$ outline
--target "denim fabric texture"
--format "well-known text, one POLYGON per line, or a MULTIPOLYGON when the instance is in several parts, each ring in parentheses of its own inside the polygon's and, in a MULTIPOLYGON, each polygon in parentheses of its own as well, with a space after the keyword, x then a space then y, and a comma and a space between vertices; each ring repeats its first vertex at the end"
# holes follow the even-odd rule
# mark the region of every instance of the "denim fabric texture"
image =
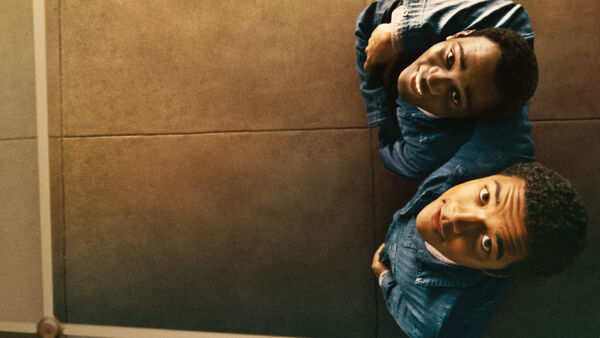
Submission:
POLYGON ((373 2, 358 17, 355 31, 357 67, 361 82, 360 87, 366 104, 369 127, 379 126, 379 149, 382 162, 386 168, 406 178, 421 181, 417 193, 405 206, 396 212, 386 238, 386 246, 382 253, 382 261, 391 267, 391 273, 382 279, 382 290, 388 309, 400 327, 411 337, 477 337, 481 335, 497 303, 508 285, 508 280, 490 277, 478 270, 447 264, 436 259, 427 251, 423 240, 416 230, 415 219, 418 212, 452 186, 474 179, 495 174, 514 163, 534 161, 534 152, 527 106, 517 113, 498 120, 460 120, 431 118, 398 96, 394 83, 387 86, 377 72, 369 73, 362 68, 367 56, 364 51, 371 33, 379 24, 389 22, 395 7, 402 6, 402 31, 403 53, 393 75, 396 75, 424 51, 447 36, 465 30, 492 27, 510 28, 522 34, 533 48, 533 34, 528 16, 523 7, 510 1, 460 0, 398 1, 382 0, 373 2))
POLYGON ((423 240, 418 234, 415 224, 416 216, 408 217, 396 214, 390 231, 386 240, 387 254, 384 261, 390 266, 391 272, 382 279, 382 290, 387 307, 406 334, 412 337, 477 337, 481 335, 497 303, 508 286, 508 279, 489 277, 479 270, 444 263, 433 257, 426 248, 423 240))
POLYGON ((494 1, 472 0, 451 1, 443 0, 415 1, 382 0, 373 2, 359 15, 355 29, 357 70, 360 78, 360 88, 366 105, 369 127, 382 126, 379 130, 379 147, 382 163, 388 169, 406 178, 421 181, 457 154, 462 158, 470 158, 481 161, 480 154, 491 154, 492 159, 497 157, 506 158, 506 154, 513 154, 515 159, 493 166, 496 172, 515 162, 532 160, 533 144, 530 135, 531 126, 528 117, 528 106, 516 114, 499 120, 487 121, 440 119, 430 118, 415 107, 398 96, 395 80, 386 85, 378 72, 367 73, 363 67, 366 58, 365 47, 372 32, 379 24, 389 22, 396 6, 403 6, 402 34, 403 52, 391 78, 395 79, 401 70, 432 45, 443 40, 448 36, 464 30, 492 27, 510 28, 520 33, 533 48, 533 34, 528 16, 523 7, 510 1, 494 1), (500 134, 501 139, 493 139, 500 134))

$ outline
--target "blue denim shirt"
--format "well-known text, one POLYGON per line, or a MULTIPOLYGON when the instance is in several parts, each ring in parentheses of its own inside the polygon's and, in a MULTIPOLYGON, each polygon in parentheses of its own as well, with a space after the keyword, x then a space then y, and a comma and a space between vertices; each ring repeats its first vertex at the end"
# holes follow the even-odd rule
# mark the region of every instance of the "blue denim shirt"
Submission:
POLYGON ((423 240, 418 234, 415 224, 416 216, 403 216, 397 212, 388 234, 384 262, 390 266, 391 273, 382 278, 382 291, 388 309, 405 333, 411 337, 477 337, 481 335, 497 303, 506 289, 509 280, 487 276, 479 270, 443 263, 432 256, 426 248, 423 240))
POLYGON ((438 0, 421 1, 417 0, 379 0, 366 7, 358 18, 355 31, 356 41, 357 69, 361 80, 360 87, 366 104, 369 127, 379 126, 379 149, 382 162, 386 168, 408 179, 422 180, 456 155, 461 158, 473 161, 482 161, 481 155, 499 152, 505 154, 513 154, 514 158, 495 166, 497 171, 517 161, 532 161, 533 145, 530 135, 531 126, 528 117, 528 106, 524 107, 518 114, 501 119, 490 121, 479 120, 434 119, 425 115, 414 106, 399 97, 395 83, 385 86, 380 74, 367 72, 362 68, 367 56, 364 51, 372 31, 381 23, 390 22, 393 9, 403 5, 402 26, 402 36, 403 50, 396 70, 397 74, 430 46, 445 39, 449 35, 465 30, 492 27, 510 28, 521 33, 533 48, 533 35, 528 15, 522 6, 510 1, 462 0, 458 1, 438 0))
POLYGON ((390 266, 392 272, 383 278, 382 289, 388 309, 402 329, 411 337, 436 337, 440 336, 465 337, 481 335, 494 308, 507 286, 508 281, 487 276, 480 271, 439 262, 426 250, 423 240, 415 229, 415 218, 420 210, 451 187, 466 181, 495 174, 513 163, 532 161, 534 148, 530 133, 531 127, 528 118, 528 106, 515 114, 499 120, 471 120, 431 119, 414 106, 398 97, 395 84, 386 87, 378 74, 364 72, 363 65, 366 58, 364 51, 373 28, 391 20, 391 12, 398 6, 404 5, 402 27, 403 52, 398 68, 402 69, 430 46, 461 30, 494 27, 510 28, 520 32, 533 47, 533 35, 527 14, 521 6, 509 1, 464 0, 458 1, 437 0, 419 1, 379 0, 367 7, 358 18, 355 32, 356 38, 357 67, 361 80, 361 90, 366 103, 369 126, 379 126, 379 149, 383 164, 390 170, 410 179, 421 180, 417 193, 403 208, 397 211, 387 236, 382 261, 390 266))

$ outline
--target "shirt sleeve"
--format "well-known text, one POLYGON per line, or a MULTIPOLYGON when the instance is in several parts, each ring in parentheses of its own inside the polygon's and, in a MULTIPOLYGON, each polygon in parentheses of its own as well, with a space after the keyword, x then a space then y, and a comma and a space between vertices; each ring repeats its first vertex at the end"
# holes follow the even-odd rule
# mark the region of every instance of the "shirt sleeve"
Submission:
POLYGON ((531 125, 528 119, 528 106, 525 106, 520 112, 499 120, 488 120, 480 121, 474 131, 473 135, 444 166, 448 168, 459 168, 451 184, 457 184, 465 181, 492 175, 517 162, 530 162, 534 160, 534 146, 531 136, 531 125))
POLYGON ((528 105, 518 113, 499 120, 481 120, 476 126, 470 139, 459 147, 458 151, 448 160, 421 181, 417 192, 414 196, 398 213, 405 215, 419 211, 424 206, 422 201, 432 201, 451 187, 461 183, 495 174, 515 163, 534 161, 534 145, 531 136, 531 124, 528 118, 528 105))
POLYGON ((386 14, 391 12, 398 2, 386 0, 384 1, 375 1, 365 8, 360 14, 357 20, 355 28, 355 35, 356 41, 355 45, 356 65, 360 80, 360 88, 366 107, 369 127, 374 127, 394 118, 395 108, 395 98, 397 94, 394 83, 386 85, 380 72, 366 72, 363 67, 366 60, 366 54, 365 49, 368 45, 368 40, 375 28, 382 23, 386 14))
POLYGON ((445 39, 446 37, 465 30, 491 28, 489 27, 507 28, 517 31, 527 40, 531 47, 533 47, 533 33, 528 14, 522 6, 511 1, 467 0, 452 1, 442 0, 409 0, 404 2, 406 10, 402 19, 402 41, 403 51, 409 53, 426 49, 432 45, 445 39))
POLYGON ((381 282, 380 285, 383 293, 386 300, 390 298, 388 297, 391 293, 393 289, 397 284, 393 277, 391 273, 387 273, 381 278, 381 282))
POLYGON ((403 6, 398 6, 392 13, 392 17, 391 21, 392 27, 392 38, 391 40, 393 48, 396 53, 402 53, 402 21, 404 16, 406 12, 406 8, 403 6))
POLYGON ((378 147, 381 161, 385 168, 409 180, 421 180, 450 159, 462 145, 471 137, 474 121, 468 120, 431 119, 418 112, 405 114, 399 113, 397 119, 387 121, 380 126, 378 133, 378 147))

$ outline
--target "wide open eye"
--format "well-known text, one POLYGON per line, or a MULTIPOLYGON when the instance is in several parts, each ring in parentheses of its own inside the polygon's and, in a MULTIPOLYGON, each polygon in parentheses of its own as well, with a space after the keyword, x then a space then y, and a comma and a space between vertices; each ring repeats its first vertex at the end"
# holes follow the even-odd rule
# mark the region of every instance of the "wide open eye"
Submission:
POLYGON ((489 253, 491 249, 492 243, 491 238, 487 235, 483 235, 481 238, 481 243, 483 250, 487 253, 489 253))
POLYGON ((451 48, 446 56, 446 65, 448 69, 451 69, 453 65, 455 60, 454 59, 454 53, 452 49, 451 48))
POLYGON ((485 204, 489 201, 490 195, 488 189, 485 187, 483 187, 480 191, 479 195, 480 201, 483 203, 481 204, 485 204))

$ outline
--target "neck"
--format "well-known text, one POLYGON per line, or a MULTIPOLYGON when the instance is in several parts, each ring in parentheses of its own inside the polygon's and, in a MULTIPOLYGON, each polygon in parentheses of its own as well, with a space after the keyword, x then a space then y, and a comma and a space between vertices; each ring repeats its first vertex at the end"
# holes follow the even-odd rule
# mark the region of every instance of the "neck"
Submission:
POLYGON ((430 113, 423 109, 419 107, 417 107, 422 113, 431 118, 439 118, 435 115, 430 113))
POLYGON ((426 241, 425 243, 426 247, 429 252, 437 259, 443 262, 448 264, 457 265, 455 262, 449 259, 443 255, 436 249, 428 243, 426 241))

